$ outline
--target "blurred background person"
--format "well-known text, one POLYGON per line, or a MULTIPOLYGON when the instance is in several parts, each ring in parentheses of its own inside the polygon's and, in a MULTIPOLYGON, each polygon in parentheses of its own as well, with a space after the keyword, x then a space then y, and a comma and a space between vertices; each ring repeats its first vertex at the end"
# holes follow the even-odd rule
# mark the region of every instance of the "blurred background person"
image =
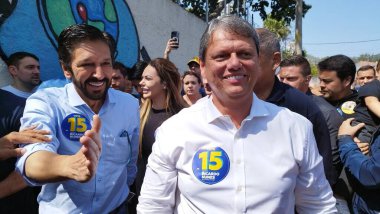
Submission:
POLYGON ((376 79, 376 72, 374 67, 369 65, 366 65, 361 67, 357 70, 356 77, 356 84, 360 87, 376 79))
POLYGON ((194 72, 198 74, 199 75, 201 75, 200 68, 199 58, 200 57, 196 56, 192 58, 187 64, 189 68, 189 70, 194 72))
POLYGON ((31 53, 25 52, 15 52, 9 56, 8 61, 7 59, 8 70, 14 81, 9 85, 3 87, 2 89, 25 99, 26 99, 34 92, 37 87, 41 82, 40 77, 40 69, 39 58, 35 55, 31 53))
POLYGON ((318 76, 312 76, 309 82, 309 86, 311 93, 317 96, 321 96, 323 94, 319 91, 321 90, 320 85, 320 81, 318 76))
POLYGON ((144 61, 138 61, 131 69, 130 79, 132 84, 133 90, 132 95, 140 100, 140 103, 142 103, 143 99, 141 85, 140 87, 140 82, 142 79, 142 74, 144 70, 148 65, 148 62, 144 61))
POLYGON ((143 72, 142 79, 140 83, 143 97, 145 100, 140 109, 140 127, 139 144, 140 146, 138 162, 138 170, 135 182, 136 194, 139 196, 142 184, 144 179, 148 158, 152 151, 152 146, 155 141, 155 131, 164 121, 180 111, 185 105, 180 93, 181 87, 181 77, 175 65, 167 59, 157 58, 150 62, 143 72))
POLYGON ((114 68, 113 74, 112 77, 111 86, 112 88, 132 94, 133 90, 133 86, 132 84, 131 77, 132 69, 127 68, 125 65, 120 62, 116 61, 113 66, 114 68))
POLYGON ((185 93, 183 96, 184 101, 190 106, 196 103, 202 96, 200 92, 201 84, 202 81, 200 75, 192 71, 186 71, 184 74, 182 79, 184 92, 185 93))

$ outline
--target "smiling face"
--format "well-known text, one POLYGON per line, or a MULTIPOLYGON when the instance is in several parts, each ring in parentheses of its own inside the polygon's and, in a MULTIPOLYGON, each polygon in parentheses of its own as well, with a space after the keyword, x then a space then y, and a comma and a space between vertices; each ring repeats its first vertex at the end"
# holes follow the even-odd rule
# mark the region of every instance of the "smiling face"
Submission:
POLYGON ((183 82, 184 92, 189 96, 193 96, 199 94, 199 89, 200 91, 201 86, 200 82, 199 82, 197 77, 193 75, 187 75, 183 78, 183 82))
POLYGON ((75 86, 76 90, 80 96, 86 103, 90 105, 94 102, 101 100, 103 101, 110 86, 110 81, 112 77, 113 68, 112 67, 112 61, 109 46, 105 42, 99 41, 86 41, 76 45, 71 57, 71 71, 66 68, 63 68, 66 77, 72 79, 72 81, 75 86))
POLYGON ((201 61, 201 68, 202 74, 207 80, 211 88, 215 99, 221 103, 235 101, 250 100, 252 99, 253 87, 256 81, 259 70, 258 57, 255 44, 252 38, 248 38, 232 34, 220 29, 213 32, 210 41, 210 43, 207 48, 204 61, 201 61))
POLYGON ((142 76, 142 81, 141 79, 140 84, 142 91, 143 98, 147 99, 148 98, 152 100, 154 103, 154 100, 159 99, 165 99, 165 89, 166 87, 164 83, 162 83, 160 78, 155 68, 149 65, 144 69, 142 76))

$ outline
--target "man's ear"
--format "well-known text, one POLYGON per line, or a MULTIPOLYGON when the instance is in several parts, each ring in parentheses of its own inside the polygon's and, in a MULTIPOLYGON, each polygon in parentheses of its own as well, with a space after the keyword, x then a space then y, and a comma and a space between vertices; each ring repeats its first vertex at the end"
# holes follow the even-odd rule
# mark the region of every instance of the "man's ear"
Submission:
POLYGON ((281 53, 279 52, 274 52, 273 55, 273 66, 272 68, 274 72, 279 66, 281 62, 281 53))
POLYGON ((343 80, 343 83, 345 87, 351 86, 351 82, 352 78, 353 77, 349 76, 347 77, 343 80))
POLYGON ((9 67, 8 65, 8 70, 12 77, 16 77, 17 75, 17 67, 14 65, 10 65, 9 67))
POLYGON ((68 79, 72 79, 72 74, 73 76, 71 69, 70 69, 62 62, 60 62, 62 70, 63 70, 64 76, 68 79))
POLYGON ((202 60, 200 60, 200 65, 199 63, 200 67, 202 80, 205 80, 206 78, 206 73, 205 62, 202 60))
POLYGON ((311 75, 307 75, 305 79, 306 81, 307 86, 308 85, 310 81, 312 76, 311 75))

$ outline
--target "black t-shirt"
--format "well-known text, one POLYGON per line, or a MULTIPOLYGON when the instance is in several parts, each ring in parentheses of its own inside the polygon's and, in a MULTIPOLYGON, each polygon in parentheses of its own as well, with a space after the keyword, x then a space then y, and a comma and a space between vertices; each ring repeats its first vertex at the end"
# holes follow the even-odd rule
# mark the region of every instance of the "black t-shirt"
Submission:
POLYGON ((380 119, 373 113, 368 109, 365 103, 364 98, 369 96, 373 96, 378 98, 379 100, 380 98, 380 81, 378 80, 374 80, 359 88, 358 96, 357 105, 354 110, 355 112, 355 118, 358 122, 362 122, 370 126, 375 127, 379 125, 380 125, 380 119))
MULTIPOLYGON (((1 106, 0 115, 0 137, 2 137, 13 131, 19 131, 20 125, 20 120, 23 114, 23 111, 25 104, 26 99, 22 98, 11 93, 0 89, 0 108, 1 106)), ((0 180, 4 179, 14 170, 15 166, 16 158, 11 158, 0 162, 0 180)))
POLYGON ((142 156, 141 158, 139 157, 137 165, 138 166, 138 170, 135 181, 136 187, 136 193, 139 194, 145 174, 147 162, 148 162, 148 158, 152 151, 152 147, 154 142, 155 142, 155 132, 158 127, 166 120, 172 116, 173 114, 169 112, 165 109, 160 110, 156 110, 152 108, 149 113, 149 117, 144 127, 142 141, 142 156))
POLYGON ((349 95, 339 100, 335 101, 327 101, 336 108, 338 112, 343 118, 345 120, 349 118, 353 118, 355 113, 354 108, 356 107, 356 103, 358 95, 357 91, 353 90, 352 89, 352 93, 349 95))
MULTIPOLYGON (((9 92, 0 89, 0 137, 2 137, 13 131, 19 131, 20 125, 20 120, 22 116, 25 105, 26 99, 15 95, 9 92)), ((38 209, 37 196, 40 190, 40 187, 27 187, 20 191, 7 197, 0 200, 0 213, 14 214, 23 213, 38 213, 38 209)), ((15 168, 16 158, 10 158, 0 162, 0 181, 4 180, 9 174, 13 172, 15 168)))

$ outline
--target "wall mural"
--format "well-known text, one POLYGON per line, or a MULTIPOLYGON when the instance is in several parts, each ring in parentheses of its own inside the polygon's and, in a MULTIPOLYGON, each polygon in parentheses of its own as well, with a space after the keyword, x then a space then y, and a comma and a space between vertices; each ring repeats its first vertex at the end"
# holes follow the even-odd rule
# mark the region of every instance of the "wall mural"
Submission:
POLYGON ((85 23, 94 26, 103 31, 106 31, 114 37, 117 43, 117 55, 116 60, 124 63, 127 67, 131 67, 136 63, 139 58, 139 39, 135 23, 133 17, 126 1, 124 0, 23 0, 0 0, 0 56, 5 59, 14 52, 19 51, 25 51, 30 52, 36 55, 40 58, 41 72, 41 78, 44 80, 58 78, 64 78, 58 61, 57 48, 57 38, 60 32, 66 27, 73 24, 85 23))

